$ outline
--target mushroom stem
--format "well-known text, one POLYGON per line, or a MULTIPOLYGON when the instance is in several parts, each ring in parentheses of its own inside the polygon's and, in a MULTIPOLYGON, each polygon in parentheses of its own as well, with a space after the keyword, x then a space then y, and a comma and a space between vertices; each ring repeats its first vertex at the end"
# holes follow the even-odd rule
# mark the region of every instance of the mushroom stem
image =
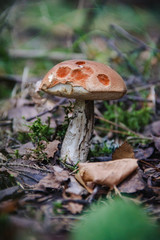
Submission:
POLYGON ((90 142, 92 134, 93 129, 94 113, 94 101, 88 100, 76 100, 75 104, 74 111, 72 118, 70 121, 66 134, 64 138, 61 150, 61 158, 67 162, 68 163, 75 164, 79 161, 84 163, 87 159, 88 154, 90 145, 90 142))

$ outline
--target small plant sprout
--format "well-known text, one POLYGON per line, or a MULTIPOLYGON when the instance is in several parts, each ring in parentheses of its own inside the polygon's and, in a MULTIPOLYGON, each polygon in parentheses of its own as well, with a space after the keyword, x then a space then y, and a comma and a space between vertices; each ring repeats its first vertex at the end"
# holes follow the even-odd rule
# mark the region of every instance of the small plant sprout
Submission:
POLYGON ((43 161, 44 160, 48 161, 47 156, 47 155, 44 151, 45 148, 44 141, 47 142, 48 142, 51 137, 52 133, 53 135, 53 130, 54 129, 50 128, 50 119, 48 119, 48 124, 44 124, 42 123, 40 118, 37 118, 33 123, 33 124, 28 126, 30 131, 28 134, 32 142, 35 146, 35 149, 33 151, 38 159, 43 161))
POLYGON ((66 159, 66 163, 75 164, 79 161, 84 163, 87 159, 91 139, 92 135, 94 118, 94 100, 105 100, 118 99, 122 97, 126 92, 126 87, 124 82, 120 75, 108 66, 97 62, 85 60, 69 60, 58 64, 51 69, 46 75, 42 81, 39 90, 42 90, 50 94, 59 96, 63 97, 72 98, 76 99, 72 119, 71 119, 62 144, 61 153, 61 158, 66 159))

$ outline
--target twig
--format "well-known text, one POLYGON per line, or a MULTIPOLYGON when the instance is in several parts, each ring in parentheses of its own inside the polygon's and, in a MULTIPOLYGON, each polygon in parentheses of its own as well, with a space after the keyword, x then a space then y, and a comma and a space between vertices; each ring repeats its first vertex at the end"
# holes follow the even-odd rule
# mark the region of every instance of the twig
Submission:
POLYGON ((75 220, 73 219, 78 220, 82 218, 79 216, 70 216, 66 215, 68 216, 60 215, 56 215, 58 216, 50 217, 50 219, 71 219, 75 220))
POLYGON ((12 124, 12 120, 3 120, 5 121, 0 121, 0 126, 7 126, 12 124))
MULTIPOLYGON (((22 167, 36 170, 49 173, 54 173, 54 171, 46 169, 41 168, 36 166, 32 166, 24 164, 16 163, 0 163, 0 166, 9 167, 22 167)), ((20 171, 22 171, 21 169, 20 171)))
POLYGON ((79 199, 64 199, 60 200, 61 203, 65 205, 66 204, 70 203, 70 202, 84 205, 89 205, 89 202, 85 200, 79 199))
POLYGON ((56 52, 49 52, 45 50, 37 50, 31 49, 33 50, 16 49, 9 49, 8 53, 11 58, 29 59, 36 59, 43 58, 51 60, 61 61, 71 59, 86 59, 86 55, 79 53, 74 53, 56 52))
POLYGON ((117 127, 125 130, 137 136, 143 138, 141 137, 145 137, 143 135, 135 132, 128 128, 129 127, 123 126, 120 124, 115 123, 109 120, 102 118, 104 117, 95 116, 95 118, 96 118, 103 121, 108 123, 117 127))
POLYGON ((99 189, 99 186, 96 186, 91 194, 88 198, 88 203, 91 204, 95 197, 99 189))
POLYGON ((125 61, 127 68, 128 66, 129 71, 130 71, 134 74, 138 76, 141 76, 140 72, 136 69, 138 68, 134 68, 136 67, 132 65, 131 64, 128 60, 128 59, 124 53, 123 53, 118 49, 113 41, 114 40, 108 40, 108 42, 107 42, 109 47, 113 49, 118 55, 119 57, 125 61))
POLYGON ((159 86, 160 86, 160 80, 155 80, 157 81, 154 81, 148 84, 146 84, 142 86, 137 87, 133 89, 129 89, 128 88, 127 93, 132 93, 138 91, 142 91, 146 89, 148 89, 152 86, 154 85, 159 86))
POLYGON ((125 135, 129 135, 129 136, 131 135, 127 132, 125 132, 117 130, 110 129, 101 127, 94 127, 97 129, 103 131, 105 131, 110 132, 108 131, 115 133, 124 134, 125 135))
MULTIPOLYGON (((110 28, 113 29, 122 35, 124 36, 122 37, 124 37, 130 41, 135 43, 136 44, 140 45, 140 47, 138 49, 142 51, 143 50, 150 49, 154 50, 158 52, 160 52, 160 49, 156 48, 154 48, 150 46, 143 41, 127 32, 127 31, 118 25, 114 24, 110 24, 110 28)), ((132 53, 134 52, 133 50, 132 53)))
POLYGON ((121 27, 117 25, 113 24, 112 25, 111 23, 110 28, 113 29, 122 35, 130 41, 131 41, 139 45, 145 49, 148 48, 150 48, 150 46, 149 46, 141 40, 137 38, 134 36, 133 36, 121 27))
POLYGON ((159 168, 155 166, 150 163, 147 162, 143 160, 138 160, 141 162, 155 169, 156 169, 156 171, 160 172, 160 169, 159 168))
POLYGON ((63 97, 51 110, 47 110, 36 115, 32 117, 26 119, 26 121, 30 121, 36 118, 44 115, 48 113, 52 113, 57 110, 58 107, 66 101, 65 97, 64 99, 63 97))
POLYGON ((9 81, 21 83, 21 77, 20 76, 10 75, 0 75, 0 82, 1 80, 5 81, 9 81))
POLYGON ((132 101, 145 102, 152 102, 152 100, 141 98, 143 97, 133 96, 127 95, 123 97, 124 102, 127 98, 128 99, 132 101))

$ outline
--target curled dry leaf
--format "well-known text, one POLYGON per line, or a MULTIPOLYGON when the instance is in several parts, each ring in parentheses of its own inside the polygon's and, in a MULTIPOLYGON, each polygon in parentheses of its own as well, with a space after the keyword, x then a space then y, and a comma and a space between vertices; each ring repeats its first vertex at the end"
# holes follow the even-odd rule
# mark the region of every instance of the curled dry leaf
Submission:
POLYGON ((133 149, 131 145, 129 143, 125 142, 120 146, 120 147, 115 150, 112 156, 112 158, 113 160, 127 158, 135 158, 133 149))
POLYGON ((137 161, 137 159, 129 158, 125 158, 123 159, 119 159, 114 161, 106 162, 86 163, 79 163, 79 174, 81 178, 86 185, 91 182, 97 184, 101 185, 105 185, 111 188, 113 188, 113 186, 117 185, 121 182, 132 173, 135 171, 138 166, 137 161))

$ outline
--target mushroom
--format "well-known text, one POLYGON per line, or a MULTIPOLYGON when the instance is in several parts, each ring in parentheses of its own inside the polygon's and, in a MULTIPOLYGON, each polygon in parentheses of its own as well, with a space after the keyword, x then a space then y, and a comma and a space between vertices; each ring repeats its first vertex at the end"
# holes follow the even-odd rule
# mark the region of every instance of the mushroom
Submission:
POLYGON ((94 100, 112 100, 121 98, 126 92, 126 86, 123 80, 118 73, 117 73, 111 68, 101 63, 96 62, 87 60, 69 60, 60 63, 54 66, 46 75, 42 81, 39 89, 45 92, 53 95, 76 99, 74 107, 74 111, 67 130, 62 144, 61 153, 60 157, 68 163, 75 164, 80 161, 81 162, 86 162, 89 149, 92 135, 94 118, 94 100))

